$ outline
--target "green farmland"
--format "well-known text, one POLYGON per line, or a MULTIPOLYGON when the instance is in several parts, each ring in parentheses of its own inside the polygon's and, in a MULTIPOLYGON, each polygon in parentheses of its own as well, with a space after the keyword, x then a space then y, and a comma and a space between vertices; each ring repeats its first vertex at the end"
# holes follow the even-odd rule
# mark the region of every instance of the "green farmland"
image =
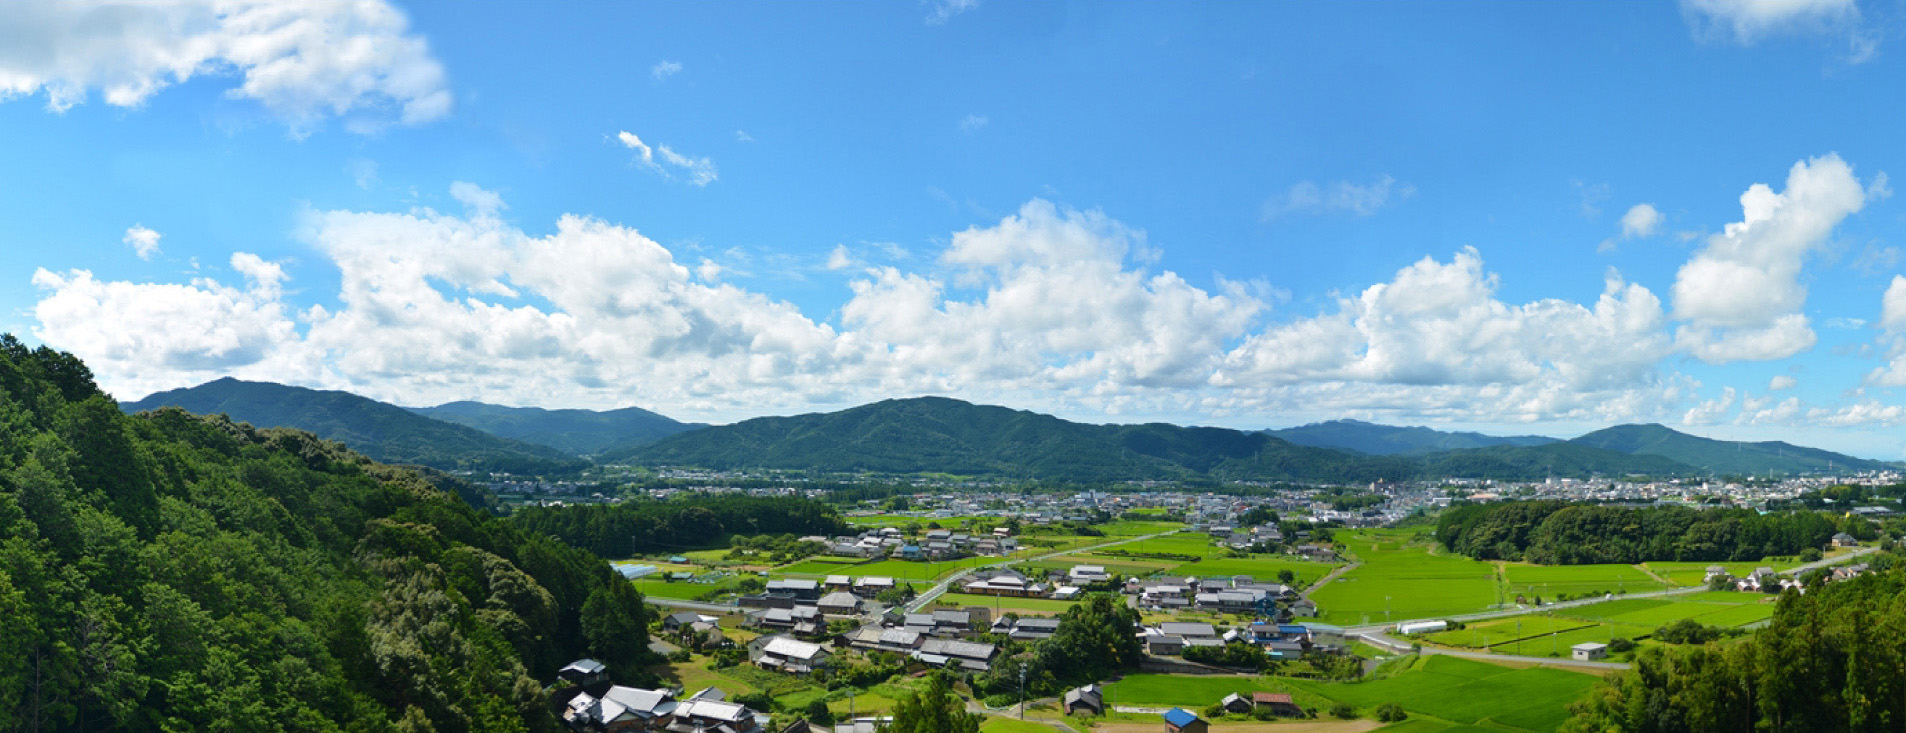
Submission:
MULTIPOLYGON (((1566 707, 1597 682, 1598 677, 1559 669, 1539 668, 1515 669, 1447 656, 1426 656, 1417 661, 1414 669, 1392 677, 1364 682, 1326 682, 1292 679, 1291 684, 1322 697, 1344 701, 1364 711, 1386 702, 1395 702, 1411 712, 1461 724, 1498 726, 1512 730, 1553 731, 1569 716, 1566 707)), ((1432 727, 1423 730, 1446 730, 1432 727)))
POLYGON ((1614 638, 1640 639, 1652 634, 1658 626, 1686 618, 1711 626, 1737 627, 1769 619, 1774 604, 1762 602, 1763 595, 1723 592, 1693 594, 1671 598, 1627 598, 1533 614, 1467 623, 1466 628, 1432 634, 1425 638, 1433 644, 1467 648, 1486 648, 1495 653, 1528 656, 1567 656, 1572 645, 1585 642, 1607 643, 1614 638))
POLYGON ((1667 585, 1631 565, 1571 565, 1549 566, 1509 563, 1504 565, 1505 582, 1517 594, 1552 599, 1564 593, 1573 598, 1595 594, 1650 591, 1664 589, 1667 585))
POLYGON ((1320 620, 1331 624, 1352 625, 1415 618, 1427 618, 1484 611, 1497 602, 1503 590, 1498 586, 1496 565, 1446 553, 1433 552, 1433 541, 1417 537, 1417 530, 1372 530, 1338 535, 1342 541, 1364 564, 1311 594, 1320 607, 1320 620))
POLYGON ((1291 570, 1297 577, 1296 586, 1301 587, 1307 586, 1339 566, 1337 564, 1316 562, 1278 557, 1254 557, 1250 558, 1229 558, 1213 559, 1179 565, 1172 572, 1176 574, 1195 575, 1202 577, 1248 575, 1260 581, 1276 581, 1280 571, 1291 570))

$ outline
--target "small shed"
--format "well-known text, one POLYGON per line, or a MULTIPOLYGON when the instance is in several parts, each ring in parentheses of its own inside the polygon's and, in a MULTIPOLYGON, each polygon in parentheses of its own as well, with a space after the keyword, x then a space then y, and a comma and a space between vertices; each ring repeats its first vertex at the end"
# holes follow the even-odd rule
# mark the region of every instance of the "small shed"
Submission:
POLYGON ((1572 659, 1579 661, 1591 661, 1601 659, 1607 656, 1608 645, 1604 643, 1592 642, 1586 642, 1572 646, 1572 659))
POLYGON ((1195 714, 1180 708, 1174 708, 1163 714, 1166 733, 1209 733, 1209 724, 1195 714))
POLYGON ((1291 694, 1287 693, 1263 692, 1254 692, 1253 701, 1258 708, 1268 708, 1274 715, 1282 717, 1304 717, 1304 712, 1301 707, 1296 704, 1291 694))
POLYGON ((1448 622, 1441 620, 1400 623, 1396 628, 1399 633, 1407 635, 1440 632, 1448 629, 1448 622))
POLYGON ((1239 693, 1234 692, 1223 698, 1220 703, 1227 712, 1238 713, 1249 713, 1254 709, 1255 705, 1254 701, 1239 693))
POLYGON ((1083 714, 1104 715, 1103 693, 1097 684, 1089 684, 1084 686, 1067 691, 1063 698, 1063 704, 1066 714, 1071 715, 1083 714))

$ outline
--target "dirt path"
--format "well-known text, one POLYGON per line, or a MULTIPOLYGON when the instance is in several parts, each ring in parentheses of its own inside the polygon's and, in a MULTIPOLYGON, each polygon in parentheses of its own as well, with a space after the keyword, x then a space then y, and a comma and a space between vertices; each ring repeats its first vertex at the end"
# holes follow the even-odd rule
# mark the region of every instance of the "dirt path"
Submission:
POLYGON ((1328 573, 1313 584, 1301 592, 1301 597, 1307 598, 1318 589, 1340 577, 1344 574, 1362 565, 1360 561, 1340 566, 1328 573))
POLYGON ((1658 574, 1648 567, 1647 568, 1645 563, 1631 566, 1653 579, 1662 583, 1670 588, 1677 587, 1677 584, 1658 574))
MULTIPOLYGON (((1384 725, 1374 720, 1358 720, 1330 721, 1312 720, 1314 721, 1231 723, 1220 722, 1212 725, 1210 729, 1224 733, 1362 733, 1376 729, 1384 725)), ((1163 727, 1161 723, 1101 723, 1094 726, 1095 733, 1158 733, 1163 727)))

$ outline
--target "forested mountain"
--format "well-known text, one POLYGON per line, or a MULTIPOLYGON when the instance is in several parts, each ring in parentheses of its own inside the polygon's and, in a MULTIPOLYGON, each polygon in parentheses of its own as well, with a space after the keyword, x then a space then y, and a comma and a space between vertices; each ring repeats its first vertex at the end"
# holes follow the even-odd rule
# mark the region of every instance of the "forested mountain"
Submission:
POLYGON ((609 449, 645 445, 667 436, 704 427, 696 423, 683 423, 650 411, 634 407, 603 411, 576 409, 545 409, 530 407, 509 407, 471 401, 458 401, 432 407, 406 408, 420 415, 477 429, 497 436, 555 448, 577 455, 593 455, 609 449))
POLYGON ((1657 457, 1639 458, 1593 448, 1513 448, 1536 453, 1455 452, 1418 457, 1364 455, 1294 444, 1270 435, 1217 428, 1189 428, 1163 424, 1094 425, 1071 422, 1047 415, 943 398, 888 400, 838 412, 754 419, 677 435, 648 446, 604 454, 602 461, 729 468, 747 467, 902 473, 935 472, 1076 481, 1190 478, 1356 482, 1454 475, 1515 479, 1595 473, 1684 472, 1686 468, 1657 457))
POLYGON ((298 430, 263 429, 168 408, 127 416, 94 385, 84 365, 67 355, 0 337, 0 730, 265 731, 558 731, 541 689, 560 665, 582 655, 603 659, 626 681, 645 682, 647 617, 640 596, 598 557, 478 512, 410 470, 385 466, 298 430))
MULTIPOLYGON (((1363 459, 1334 451, 1296 446, 1275 438, 1231 430, 1160 425, 1115 426, 1074 423, 1043 414, 934 397, 883 401, 832 413, 759 418, 672 436, 652 445, 605 454, 601 461, 724 468, 749 467, 902 473, 932 472, 1078 481, 1191 478, 1263 453, 1314 455, 1314 460, 1297 462, 1303 472, 1314 466, 1347 471, 1363 459)), ((1278 472, 1267 463, 1252 474, 1278 472)))
POLYGON ((838 535, 850 531, 838 512, 824 504, 803 498, 719 495, 667 501, 629 501, 616 504, 584 504, 555 507, 528 506, 518 509, 509 520, 526 531, 555 538, 606 557, 619 558, 650 552, 669 552, 725 546, 729 535, 838 535))
POLYGON ((1449 432, 1414 426, 1404 427, 1383 425, 1348 419, 1341 419, 1288 428, 1262 431, 1298 445, 1339 449, 1375 455, 1397 455, 1420 454, 1498 446, 1535 446, 1558 442, 1555 438, 1540 436, 1494 436, 1473 432, 1449 432))
POLYGON ((589 464, 551 447, 493 436, 480 430, 419 415, 403 408, 342 391, 317 390, 271 383, 224 378, 194 387, 163 392, 120 406, 130 413, 172 405, 197 414, 228 414, 232 419, 259 427, 289 427, 310 432, 321 438, 343 442, 349 449, 386 463, 423 465, 443 469, 463 469, 526 474, 571 473, 589 464))
POLYGON ((1761 442, 1740 442, 1716 440, 1685 434, 1658 424, 1612 426, 1568 441, 1573 444, 1607 449, 1629 454, 1662 456, 1687 465, 1704 473, 1761 475, 1770 472, 1786 474, 1807 473, 1852 472, 1890 468, 1887 464, 1814 448, 1803 447, 1777 441, 1761 442))

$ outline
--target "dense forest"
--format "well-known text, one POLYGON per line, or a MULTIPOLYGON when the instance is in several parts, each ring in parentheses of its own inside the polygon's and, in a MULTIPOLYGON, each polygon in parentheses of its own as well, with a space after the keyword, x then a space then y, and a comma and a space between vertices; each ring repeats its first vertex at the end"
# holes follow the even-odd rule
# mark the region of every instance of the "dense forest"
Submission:
POLYGON ((1643 649, 1632 669, 1612 676, 1572 709, 1576 715, 1563 729, 1583 733, 1699 733, 1707 731, 1896 731, 1906 727, 1906 646, 1898 641, 1906 636, 1906 573, 1896 569, 1810 589, 1804 596, 1791 591, 1783 595, 1769 625, 1749 638, 1730 643, 1643 649))
POLYGON ((1650 561, 1740 561, 1797 554, 1809 548, 1822 548, 1841 528, 1870 537, 1873 531, 1866 519, 1847 519, 1839 526, 1825 515, 1811 510, 1761 514, 1749 509, 1695 509, 1680 507, 1633 508, 1552 501, 1460 505, 1441 513, 1435 537, 1449 550, 1480 559, 1524 560, 1544 564, 1636 563, 1650 561))
POLYGON ((477 511, 413 471, 381 465, 300 431, 266 430, 169 408, 128 417, 95 386, 85 365, 65 353, 29 349, 11 337, 0 337, 0 730, 441 731, 556 730, 542 690, 561 664, 584 654, 604 660, 631 682, 646 660, 646 620, 642 598, 599 558, 477 511))
POLYGON ((509 520, 529 533, 549 536, 604 557, 621 558, 648 553, 669 552, 725 546, 727 535, 840 535, 848 530, 834 507, 807 499, 787 497, 763 497, 723 494, 699 495, 662 501, 634 501, 611 505, 579 505, 555 507, 527 507, 517 510, 509 520))

